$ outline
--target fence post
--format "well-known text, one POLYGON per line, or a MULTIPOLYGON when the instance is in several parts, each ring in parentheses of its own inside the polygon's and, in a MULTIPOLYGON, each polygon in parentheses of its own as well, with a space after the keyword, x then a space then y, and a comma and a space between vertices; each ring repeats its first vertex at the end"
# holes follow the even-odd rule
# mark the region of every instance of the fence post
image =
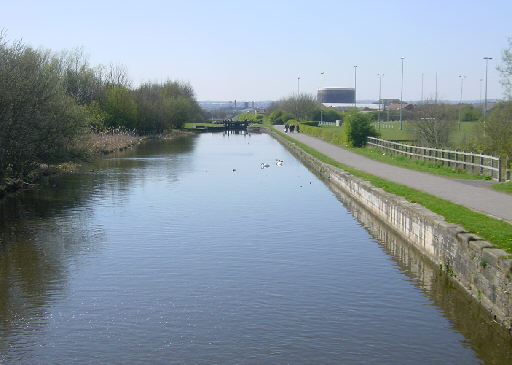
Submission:
POLYGON ((480 155, 480 159, 479 163, 480 167, 480 175, 484 174, 483 173, 483 157, 481 153, 480 155))
POLYGON ((499 157, 498 160, 498 182, 501 182, 501 157, 499 157))

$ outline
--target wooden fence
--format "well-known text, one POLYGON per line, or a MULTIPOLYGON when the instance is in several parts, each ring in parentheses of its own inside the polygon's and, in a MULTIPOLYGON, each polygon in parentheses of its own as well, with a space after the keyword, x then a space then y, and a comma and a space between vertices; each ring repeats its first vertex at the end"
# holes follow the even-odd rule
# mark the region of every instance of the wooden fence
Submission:
POLYGON ((412 159, 417 159, 439 163, 454 169, 461 169, 476 174, 488 175, 499 181, 506 180, 510 180, 512 170, 507 168, 502 169, 502 162, 500 158, 494 156, 457 151, 424 147, 404 144, 372 137, 367 137, 367 144, 390 152, 404 155, 412 159))

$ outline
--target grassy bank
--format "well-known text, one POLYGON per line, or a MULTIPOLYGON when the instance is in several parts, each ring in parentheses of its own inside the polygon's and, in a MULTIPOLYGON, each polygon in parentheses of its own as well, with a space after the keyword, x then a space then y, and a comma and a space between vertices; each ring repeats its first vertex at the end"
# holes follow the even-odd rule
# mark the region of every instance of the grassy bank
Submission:
POLYGON ((492 185, 492 188, 496 190, 510 194, 512 194, 512 182, 507 182, 503 183, 492 185))
POLYGON ((286 139, 294 143, 308 153, 319 159, 321 161, 337 167, 371 183, 371 184, 397 196, 402 196, 410 202, 420 204, 435 213, 445 218, 447 222, 455 223, 462 226, 469 232, 476 234, 496 247, 500 248, 512 253, 512 225, 500 220, 492 218, 480 213, 475 212, 465 207, 434 196, 400 184, 394 183, 379 177, 358 170, 338 162, 310 147, 297 141, 289 136, 270 126, 277 133, 286 139))
MULTIPOLYGON (((341 147, 369 158, 375 160, 389 164, 418 171, 446 177, 462 179, 485 180, 487 176, 471 174, 462 170, 455 170, 438 164, 425 161, 411 159, 404 156, 391 153, 386 153, 379 149, 371 147, 355 148, 349 147, 346 142, 345 134, 342 127, 327 128, 302 125, 301 129, 304 133, 314 137, 317 137, 328 142, 341 146, 341 147)), ((395 124, 396 130, 400 130, 398 122, 388 122, 395 124)), ((397 139, 395 135, 392 139, 397 139)), ((403 134, 404 139, 405 134, 403 134)))

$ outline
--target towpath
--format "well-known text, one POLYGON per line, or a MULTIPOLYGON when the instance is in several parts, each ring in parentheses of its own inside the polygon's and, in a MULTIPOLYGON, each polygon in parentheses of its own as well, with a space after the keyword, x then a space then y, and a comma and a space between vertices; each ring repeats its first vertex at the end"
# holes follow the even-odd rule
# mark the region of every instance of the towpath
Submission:
MULTIPOLYGON (((309 136, 302 133, 288 133, 289 136, 311 147, 337 161, 360 170, 386 179, 433 195, 467 207, 473 210, 507 221, 512 224, 512 195, 492 190, 489 186, 494 183, 490 181, 474 180, 453 179, 407 169, 372 160, 360 155, 314 137, 309 136)), ((282 131, 284 126, 275 126, 278 130, 282 131)))

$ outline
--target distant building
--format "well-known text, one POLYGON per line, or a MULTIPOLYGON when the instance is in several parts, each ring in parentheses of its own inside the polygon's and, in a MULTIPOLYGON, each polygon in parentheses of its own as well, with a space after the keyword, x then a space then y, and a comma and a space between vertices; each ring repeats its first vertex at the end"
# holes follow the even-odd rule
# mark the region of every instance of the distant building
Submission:
MULTIPOLYGON (((392 111, 396 110, 400 110, 400 103, 396 103, 398 104, 391 104, 387 105, 386 110, 392 111)), ((412 104, 402 103, 402 110, 412 110, 414 109, 414 105, 412 104)))
POLYGON ((317 94, 317 98, 318 102, 322 103, 333 104, 346 104, 355 102, 355 88, 327 87, 325 88, 318 89, 317 94))

